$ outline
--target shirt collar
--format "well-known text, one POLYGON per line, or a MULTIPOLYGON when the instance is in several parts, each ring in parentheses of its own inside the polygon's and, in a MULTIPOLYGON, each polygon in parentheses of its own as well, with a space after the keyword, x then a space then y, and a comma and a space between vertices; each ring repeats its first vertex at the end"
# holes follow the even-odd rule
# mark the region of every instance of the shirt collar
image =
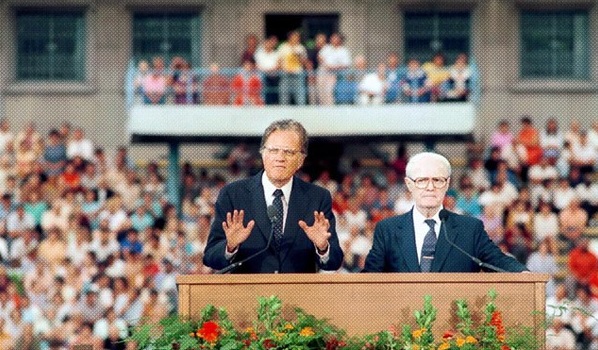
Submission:
MULTIPOLYGON (((263 172, 261 182, 262 180, 262 185, 264 189, 264 193, 267 198, 271 198, 274 192, 274 191, 279 188, 272 184, 268 178, 265 172, 263 172)), ((280 188, 282 191, 285 199, 288 204, 290 196, 293 183, 293 176, 285 185, 280 188)))
MULTIPOLYGON (((418 209, 414 206, 412 210, 413 212, 413 222, 416 224, 420 224, 425 222, 428 218, 427 218, 417 210, 418 209)), ((437 224, 441 222, 440 219, 439 215, 440 211, 444 208, 443 207, 442 205, 440 208, 431 219, 433 219, 436 223, 437 224)))

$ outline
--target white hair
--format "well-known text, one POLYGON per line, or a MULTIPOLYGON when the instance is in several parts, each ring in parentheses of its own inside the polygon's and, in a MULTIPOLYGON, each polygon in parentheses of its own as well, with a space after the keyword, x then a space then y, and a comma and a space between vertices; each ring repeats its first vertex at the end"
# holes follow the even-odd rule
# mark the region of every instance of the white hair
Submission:
POLYGON ((406 177, 412 177, 414 172, 416 168, 426 164, 430 160, 434 160, 438 161, 444 165, 447 171, 448 177, 450 177, 452 171, 450 163, 447 158, 437 153, 431 152, 421 152, 410 157, 408 162, 406 166, 406 177))

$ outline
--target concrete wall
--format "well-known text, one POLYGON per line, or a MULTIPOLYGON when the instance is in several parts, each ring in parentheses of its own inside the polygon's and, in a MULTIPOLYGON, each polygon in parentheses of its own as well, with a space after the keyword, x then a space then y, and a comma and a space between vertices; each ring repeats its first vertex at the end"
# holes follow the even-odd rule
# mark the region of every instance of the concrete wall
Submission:
POLYGON ((540 124, 549 116, 560 117, 563 127, 573 118, 580 119, 585 127, 598 117, 595 112, 598 106, 596 75, 598 71, 598 24, 597 11, 594 0, 440 0, 187 0, 0 0, 0 110, 0 114, 10 119, 15 129, 32 119, 37 121, 40 130, 44 131, 64 120, 88 129, 97 143, 109 147, 128 143, 125 133, 127 114, 124 101, 124 75, 131 52, 131 39, 132 13, 138 9, 165 8, 186 8, 202 14, 202 28, 198 34, 202 36, 202 61, 206 64, 213 61, 219 62, 224 66, 236 64, 247 33, 264 34, 264 13, 339 13, 341 31, 346 34, 348 46, 353 54, 364 54, 373 67, 391 51, 403 52, 402 15, 404 10, 425 9, 466 9, 472 11, 472 40, 473 52, 482 72, 483 92, 475 135, 484 139, 500 118, 508 118, 516 122, 521 114, 531 114, 540 124), (86 11, 88 22, 88 81, 81 84, 21 83, 14 80, 15 35, 14 8, 27 5, 38 6, 82 6, 86 11), (590 10, 592 79, 586 82, 552 81, 520 81, 518 63, 519 42, 518 17, 520 8, 584 8, 590 10))

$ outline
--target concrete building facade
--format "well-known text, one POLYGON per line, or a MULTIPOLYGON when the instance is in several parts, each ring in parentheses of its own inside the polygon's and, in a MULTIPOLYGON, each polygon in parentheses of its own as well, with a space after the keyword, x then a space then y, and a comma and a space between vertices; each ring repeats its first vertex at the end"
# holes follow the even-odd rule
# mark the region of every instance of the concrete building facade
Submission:
MULTIPOLYGON (((16 129, 31 119, 35 121, 41 131, 67 120, 90 131, 96 142, 109 147, 129 143, 126 133, 127 111, 125 103, 125 72, 133 56, 134 17, 140 13, 184 12, 196 15, 200 22, 192 36, 199 37, 199 60, 202 67, 216 61, 222 66, 237 66, 246 35, 251 32, 264 37, 267 14, 294 14, 305 15, 332 14, 338 18, 338 29, 345 34, 347 45, 353 55, 364 54, 372 69, 392 51, 398 52, 402 60, 406 59, 405 13, 468 13, 470 17, 469 52, 479 67, 481 76, 481 100, 477 113, 476 136, 482 139, 488 135, 498 119, 506 118, 516 122, 522 114, 530 114, 540 125, 550 116, 559 118, 564 129, 571 119, 579 119, 585 128, 597 119, 598 101, 598 11, 595 0, 277 0, 0 0, 0 115, 9 119, 16 129), (82 15, 84 28, 83 79, 28 79, 19 75, 19 15, 30 10, 38 13, 46 11, 74 11, 82 15), (525 76, 522 72, 522 17, 525 13, 540 14, 557 14, 556 22, 573 14, 573 39, 563 39, 573 43, 572 54, 588 59, 572 59, 571 64, 584 64, 582 75, 525 76), (585 21, 583 25, 574 24, 578 15, 585 21)), ((546 30, 558 31, 559 27, 546 22, 546 30)), ((564 61, 555 60, 555 70, 564 61)), ((550 45, 560 45, 556 38, 550 45)))

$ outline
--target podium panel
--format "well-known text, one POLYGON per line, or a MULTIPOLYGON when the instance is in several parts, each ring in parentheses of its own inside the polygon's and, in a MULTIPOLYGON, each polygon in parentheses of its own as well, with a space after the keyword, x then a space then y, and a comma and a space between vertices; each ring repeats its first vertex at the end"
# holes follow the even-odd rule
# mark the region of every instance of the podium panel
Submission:
POLYGON ((505 326, 532 326, 538 339, 544 339, 545 286, 548 276, 543 274, 497 273, 370 273, 365 274, 265 274, 243 275, 182 275, 177 278, 179 293, 179 314, 183 316, 197 316, 203 307, 210 304, 227 309, 231 319, 239 327, 249 326, 256 317, 257 297, 275 295, 279 297, 288 311, 298 307, 319 318, 326 318, 333 324, 347 331, 348 335, 363 335, 387 329, 392 325, 414 324, 413 311, 423 308, 424 296, 432 296, 432 304, 439 310, 433 331, 439 335, 449 329, 453 329, 456 322, 454 315, 454 300, 467 299, 474 317, 479 316, 487 300, 488 291, 494 289, 497 293, 496 305, 502 313, 505 326))

